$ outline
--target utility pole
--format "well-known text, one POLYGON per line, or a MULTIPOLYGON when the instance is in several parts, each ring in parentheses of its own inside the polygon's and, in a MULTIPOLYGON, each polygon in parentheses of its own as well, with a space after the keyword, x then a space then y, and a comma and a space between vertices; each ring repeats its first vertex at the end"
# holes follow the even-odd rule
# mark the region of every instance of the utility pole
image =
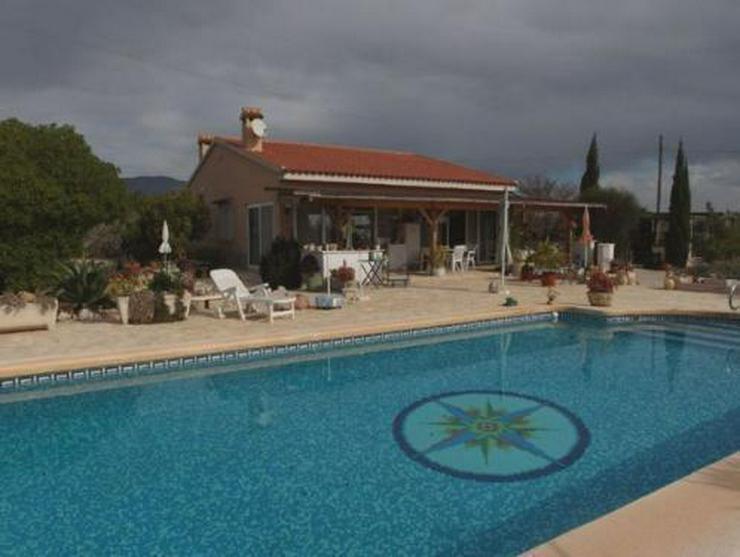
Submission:
POLYGON ((661 133, 659 136, 658 170, 657 189, 656 218, 660 214, 661 206, 662 175, 663 155, 663 136, 661 133))

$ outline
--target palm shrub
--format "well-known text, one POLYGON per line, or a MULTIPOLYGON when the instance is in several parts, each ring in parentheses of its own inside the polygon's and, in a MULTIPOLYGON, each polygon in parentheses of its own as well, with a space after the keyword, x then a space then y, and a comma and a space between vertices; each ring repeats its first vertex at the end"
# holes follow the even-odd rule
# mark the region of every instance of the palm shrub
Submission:
POLYGON ((60 301, 71 305, 75 314, 79 314, 82 309, 94 310, 100 307, 108 301, 108 295, 107 291, 109 271, 107 265, 87 260, 79 260, 63 264, 61 269, 57 276, 57 283, 56 294, 60 301))

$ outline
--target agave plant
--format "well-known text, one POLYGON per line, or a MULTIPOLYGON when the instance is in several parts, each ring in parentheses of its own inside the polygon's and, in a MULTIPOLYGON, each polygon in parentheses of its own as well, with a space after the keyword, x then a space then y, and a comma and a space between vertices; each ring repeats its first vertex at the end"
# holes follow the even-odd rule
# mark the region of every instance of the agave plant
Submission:
POLYGON ((60 301, 72 305, 73 311, 77 314, 83 309, 95 309, 101 306, 107 299, 108 269, 106 265, 87 260, 72 261, 63 265, 57 276, 57 295, 60 301))

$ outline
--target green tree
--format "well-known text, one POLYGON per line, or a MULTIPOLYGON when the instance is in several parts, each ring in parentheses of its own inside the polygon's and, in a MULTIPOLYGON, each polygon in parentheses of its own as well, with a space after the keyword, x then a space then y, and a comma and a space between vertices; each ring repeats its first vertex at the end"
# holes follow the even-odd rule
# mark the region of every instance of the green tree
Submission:
POLYGON ((640 218, 643 212, 635 196, 630 192, 615 188, 600 188, 595 190, 588 191, 581 196, 583 201, 594 203, 602 203, 606 205, 606 210, 594 209, 590 210, 591 220, 591 229, 596 240, 615 244, 615 255, 625 261, 631 260, 632 250, 632 244, 636 239, 640 218))
POLYGON ((15 119, 0 121, 0 289, 29 290, 49 287, 59 262, 82 253, 82 240, 86 232, 97 224, 122 219, 128 207, 128 194, 115 166, 96 157, 83 137, 70 126, 48 125, 32 126, 15 119))
POLYGON ((672 265, 679 267, 686 267, 691 237, 690 221, 691 199, 687 159, 685 155, 682 141, 680 140, 676 157, 672 188, 670 196, 669 219, 668 229, 665 240, 666 260, 672 265))
POLYGON ((580 186, 580 190, 581 196, 590 191, 599 190, 599 185, 600 171, 597 138, 595 132, 591 140, 586 159, 586 168, 582 176, 580 186))
POLYGON ((184 257, 194 242, 204 238, 210 226, 210 216, 208 208, 202 198, 194 195, 190 190, 183 189, 156 196, 136 195, 134 203, 135 218, 132 219, 124 239, 124 249, 130 257, 141 262, 148 262, 159 258, 158 248, 161 242, 162 221, 167 220, 170 233, 170 243, 175 257, 184 257))

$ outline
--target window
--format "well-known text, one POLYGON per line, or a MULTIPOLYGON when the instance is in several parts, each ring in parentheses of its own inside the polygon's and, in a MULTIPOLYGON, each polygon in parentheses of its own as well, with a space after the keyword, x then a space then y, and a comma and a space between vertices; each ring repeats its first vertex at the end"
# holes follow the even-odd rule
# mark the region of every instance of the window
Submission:
POLYGON ((255 266, 259 265, 261 260, 262 256, 269 252, 273 237, 273 204, 266 204, 262 205, 248 206, 248 263, 255 266))

